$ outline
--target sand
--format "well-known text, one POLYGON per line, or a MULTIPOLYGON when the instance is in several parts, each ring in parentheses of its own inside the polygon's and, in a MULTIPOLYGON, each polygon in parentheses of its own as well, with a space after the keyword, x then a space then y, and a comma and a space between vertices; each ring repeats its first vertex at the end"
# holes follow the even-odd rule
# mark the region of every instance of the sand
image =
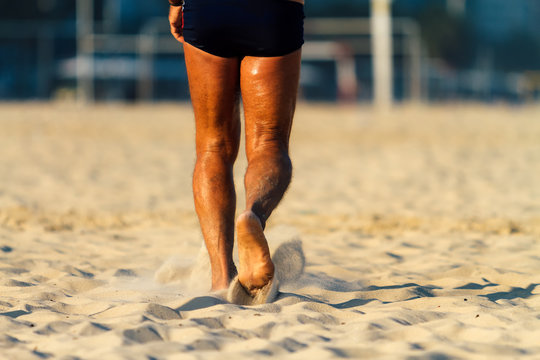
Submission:
MULTIPOLYGON (((283 202, 269 222, 267 232, 271 249, 294 239, 302 241, 306 263, 303 275, 282 285, 276 302, 252 307, 234 305, 209 292, 208 263, 194 213, 190 186, 194 155, 192 112, 188 105, 123 106, 117 105, 80 108, 70 104, 0 104, 0 359, 256 359, 272 357, 294 359, 358 358, 375 359, 540 359, 540 107, 476 106, 403 106, 385 115, 360 106, 299 105, 292 137, 294 180, 283 202)), ((246 162, 241 152, 235 171, 240 209, 243 202, 242 177, 246 162)))

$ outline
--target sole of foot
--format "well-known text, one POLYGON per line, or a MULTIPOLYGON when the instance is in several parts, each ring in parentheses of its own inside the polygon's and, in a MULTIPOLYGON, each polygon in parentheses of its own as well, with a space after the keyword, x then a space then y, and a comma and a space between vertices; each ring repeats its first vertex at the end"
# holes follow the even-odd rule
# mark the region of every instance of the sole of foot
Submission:
POLYGON ((271 259, 269 248, 259 218, 251 211, 246 211, 239 216, 236 223, 236 230, 238 242, 239 261, 238 276, 238 280, 251 296, 256 296, 259 291, 271 282, 274 276, 274 265, 271 259))

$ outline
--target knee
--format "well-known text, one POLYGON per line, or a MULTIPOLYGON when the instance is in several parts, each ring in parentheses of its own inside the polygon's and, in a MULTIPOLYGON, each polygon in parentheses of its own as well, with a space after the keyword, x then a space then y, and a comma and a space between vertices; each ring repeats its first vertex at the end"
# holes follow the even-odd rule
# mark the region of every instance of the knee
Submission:
POLYGON ((232 165, 236 159, 238 151, 238 145, 237 141, 224 139, 206 139, 197 141, 196 150, 197 157, 197 161, 216 160, 224 162, 228 165, 232 165))
POLYGON ((284 141, 280 138, 269 136, 261 136, 247 147, 247 157, 248 161, 257 159, 261 158, 270 159, 281 159, 284 161, 290 161, 289 156, 288 142, 284 141))

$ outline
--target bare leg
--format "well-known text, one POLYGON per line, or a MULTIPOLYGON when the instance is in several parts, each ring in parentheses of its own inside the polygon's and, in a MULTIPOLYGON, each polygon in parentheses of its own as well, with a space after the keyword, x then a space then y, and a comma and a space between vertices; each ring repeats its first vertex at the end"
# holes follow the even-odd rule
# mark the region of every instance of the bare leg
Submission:
POLYGON ((263 232, 266 221, 283 196, 291 180, 292 167, 288 152, 289 148, 288 144, 295 107, 298 85, 301 54, 299 50, 285 56, 264 58, 258 57, 246 57, 242 60, 240 73, 242 94, 246 123, 246 150, 248 165, 245 177, 246 201, 246 209, 238 218, 236 224, 239 254, 239 279, 241 284, 253 294, 271 280, 274 274, 274 266, 271 260, 268 245, 263 232))
POLYGON ((212 290, 227 288, 236 271, 232 258, 234 239, 234 218, 236 206, 236 197, 233 179, 233 165, 238 152, 240 127, 239 108, 239 60, 235 58, 221 58, 204 52, 186 43, 184 47, 190 90, 196 120, 196 150, 197 156, 193 178, 193 187, 195 206, 202 232, 209 254, 212 271, 212 290))

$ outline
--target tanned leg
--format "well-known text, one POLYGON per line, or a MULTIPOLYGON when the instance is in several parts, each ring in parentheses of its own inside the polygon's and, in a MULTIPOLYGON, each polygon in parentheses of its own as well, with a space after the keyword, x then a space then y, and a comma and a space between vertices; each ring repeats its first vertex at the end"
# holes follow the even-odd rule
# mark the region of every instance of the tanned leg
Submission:
POLYGON ((186 43, 184 49, 190 89, 196 124, 196 162, 193 177, 193 187, 195 206, 202 232, 209 254, 212 271, 212 290, 227 288, 236 271, 232 258, 234 239, 234 220, 236 205, 236 197, 233 179, 233 165, 238 152, 240 131, 239 104, 239 60, 235 58, 221 58, 202 51, 186 43))
POLYGON ((291 180, 292 167, 289 155, 289 139, 296 101, 300 67, 300 50, 287 55, 278 57, 245 57, 241 63, 240 78, 246 125, 246 151, 248 162, 248 167, 245 175, 246 209, 237 219, 236 226, 239 254, 239 282, 253 295, 274 277, 274 266, 271 260, 268 245, 263 232, 266 221, 283 196, 291 180))

